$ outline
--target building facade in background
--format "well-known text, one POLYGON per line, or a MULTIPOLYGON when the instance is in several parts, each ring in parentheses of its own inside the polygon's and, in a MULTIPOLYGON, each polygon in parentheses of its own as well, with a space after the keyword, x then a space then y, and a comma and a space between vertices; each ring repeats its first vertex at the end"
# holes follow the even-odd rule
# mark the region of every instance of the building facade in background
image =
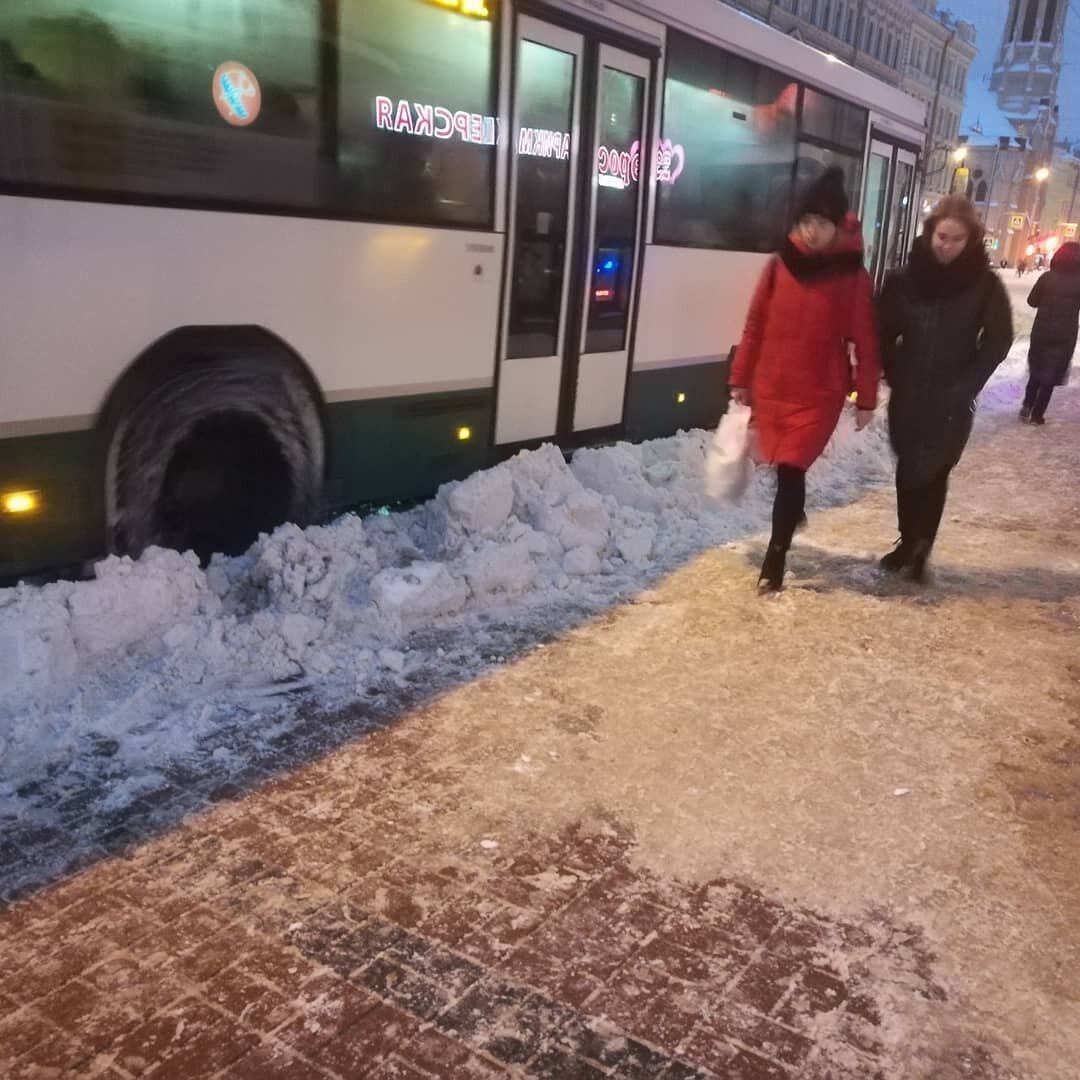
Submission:
POLYGON ((977 53, 975 28, 969 23, 954 19, 945 9, 938 10, 937 0, 729 0, 725 1, 892 85, 898 86, 924 102, 927 110, 928 136, 922 152, 924 200, 931 202, 950 190, 954 179, 951 152, 958 143, 968 81, 968 73, 977 53))
POLYGON ((966 187, 987 225, 987 243, 993 257, 1014 264, 1020 259, 1049 254, 1064 239, 1076 239, 1076 218, 1080 211, 1080 148, 1058 143, 1058 88, 1062 69, 1065 23, 1068 5, 1066 0, 1012 0, 988 86, 972 86, 965 136, 970 146, 964 166, 968 172, 966 187))

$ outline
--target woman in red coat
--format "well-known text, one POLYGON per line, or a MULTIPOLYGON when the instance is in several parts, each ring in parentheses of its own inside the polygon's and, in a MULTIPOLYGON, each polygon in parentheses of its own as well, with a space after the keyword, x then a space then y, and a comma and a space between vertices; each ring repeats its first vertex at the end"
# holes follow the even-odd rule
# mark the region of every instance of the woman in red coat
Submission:
POLYGON ((803 195, 795 228, 764 271, 753 298, 730 377, 733 400, 750 405, 760 459, 776 466, 778 479, 770 540, 758 585, 763 592, 782 588, 787 552, 796 528, 805 520, 805 472, 825 448, 837 424, 853 382, 848 343, 854 343, 857 361, 853 385, 857 392, 857 429, 866 428, 876 408, 880 366, 871 279, 864 268, 860 225, 850 212, 840 169, 828 169, 803 195))

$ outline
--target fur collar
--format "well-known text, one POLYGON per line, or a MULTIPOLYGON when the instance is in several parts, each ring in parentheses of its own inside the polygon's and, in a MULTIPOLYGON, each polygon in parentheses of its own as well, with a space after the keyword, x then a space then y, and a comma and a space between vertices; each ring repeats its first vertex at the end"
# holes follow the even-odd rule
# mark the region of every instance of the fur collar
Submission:
POLYGON ((988 258, 982 245, 969 245, 953 263, 946 265, 939 263, 932 253, 928 239, 924 236, 919 236, 913 246, 908 265, 909 276, 915 290, 921 298, 928 300, 948 299, 968 290, 983 280, 984 275, 990 272, 988 258))
POLYGON ((860 224, 853 214, 849 214, 839 226, 837 238, 833 245, 825 252, 815 252, 804 246, 795 230, 787 237, 779 253, 780 257, 788 271, 800 282, 808 282, 857 272, 863 268, 863 253, 860 224))

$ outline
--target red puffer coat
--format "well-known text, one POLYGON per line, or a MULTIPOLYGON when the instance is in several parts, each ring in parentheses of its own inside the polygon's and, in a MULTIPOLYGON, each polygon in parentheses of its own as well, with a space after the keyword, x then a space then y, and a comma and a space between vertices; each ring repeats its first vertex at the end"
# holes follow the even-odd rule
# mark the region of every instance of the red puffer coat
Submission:
POLYGON ((824 450, 838 422, 846 396, 855 388, 859 409, 875 409, 881 370, 874 312, 872 281, 863 266, 861 228, 852 214, 840 224, 835 244, 826 253, 813 253, 793 234, 766 268, 755 292, 730 377, 730 386, 749 389, 760 460, 807 469, 824 450), (854 343, 857 361, 853 379, 847 343, 854 343))

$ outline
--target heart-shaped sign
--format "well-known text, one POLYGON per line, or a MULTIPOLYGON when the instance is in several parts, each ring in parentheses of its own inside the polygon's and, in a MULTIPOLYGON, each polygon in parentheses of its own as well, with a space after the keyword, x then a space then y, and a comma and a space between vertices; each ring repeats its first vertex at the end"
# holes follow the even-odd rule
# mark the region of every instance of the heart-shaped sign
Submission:
POLYGON ((682 144, 673 144, 669 138, 658 140, 655 160, 656 178, 660 183, 674 184, 685 170, 685 152, 682 144))

